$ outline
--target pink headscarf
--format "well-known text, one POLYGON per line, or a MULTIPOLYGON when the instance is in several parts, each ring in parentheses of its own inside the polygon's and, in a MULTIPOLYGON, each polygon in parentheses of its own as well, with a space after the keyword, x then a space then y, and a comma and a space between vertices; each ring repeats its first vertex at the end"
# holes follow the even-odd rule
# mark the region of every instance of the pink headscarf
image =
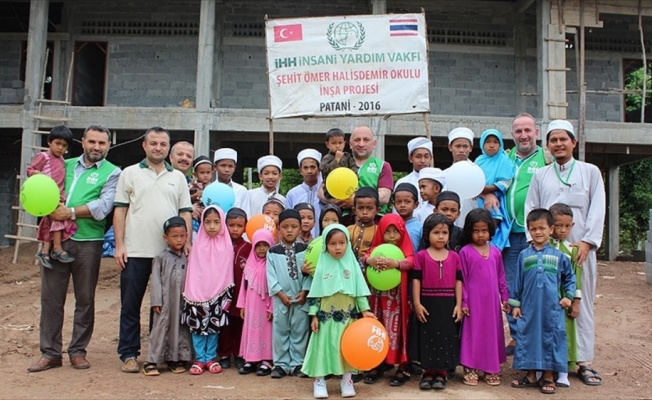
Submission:
POLYGON ((184 298, 190 302, 209 302, 217 298, 234 285, 233 264, 234 253, 231 238, 227 228, 224 213, 219 207, 212 205, 205 208, 201 217, 202 222, 194 241, 188 262, 184 292, 184 298), (214 237, 210 237, 205 231, 203 222, 205 214, 211 209, 216 209, 220 217, 221 231, 214 237))
POLYGON ((259 229, 253 234, 252 243, 252 248, 249 256, 246 262, 243 273, 245 278, 248 283, 248 287, 254 290, 264 299, 268 296, 268 289, 266 271, 266 258, 260 258, 256 255, 255 250, 256 244, 262 242, 266 242, 270 247, 275 245, 275 239, 271 232, 266 229, 259 229))

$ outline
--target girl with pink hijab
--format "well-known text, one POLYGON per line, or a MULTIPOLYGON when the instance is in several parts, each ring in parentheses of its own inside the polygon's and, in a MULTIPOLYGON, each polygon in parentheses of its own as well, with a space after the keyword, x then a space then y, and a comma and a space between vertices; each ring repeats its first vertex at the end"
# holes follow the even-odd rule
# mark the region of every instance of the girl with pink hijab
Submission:
POLYGON ((246 362, 239 370, 239 374, 248 374, 256 370, 256 364, 260 362, 266 365, 271 369, 271 362, 273 358, 272 339, 272 318, 273 304, 268 292, 267 273, 266 274, 267 264, 266 258, 268 249, 275 244, 275 239, 271 232, 266 229, 259 229, 253 235, 252 242, 253 246, 244 268, 241 287, 236 305, 240 310, 241 316, 244 320, 241 341, 240 353, 246 362))
POLYGON ((228 310, 232 301, 233 275, 233 245, 226 224, 224 213, 219 207, 213 205, 205 208, 201 217, 201 225, 197 233, 188 261, 185 286, 183 295, 184 299, 181 322, 189 327, 191 333, 196 359, 189 371, 191 375, 200 375, 206 370, 213 374, 222 372, 222 368, 216 360, 217 354, 218 334, 220 327, 228 325, 228 310))

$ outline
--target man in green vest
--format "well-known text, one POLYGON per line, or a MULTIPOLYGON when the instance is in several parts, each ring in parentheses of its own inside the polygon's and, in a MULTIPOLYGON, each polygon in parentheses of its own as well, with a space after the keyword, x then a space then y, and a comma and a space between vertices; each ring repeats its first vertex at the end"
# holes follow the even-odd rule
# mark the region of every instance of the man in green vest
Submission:
POLYGON ((90 341, 94 325, 94 303, 96 286, 98 281, 107 214, 112 211, 116 187, 121 170, 105 159, 110 145, 110 132, 107 128, 97 125, 93 125, 85 130, 82 140, 83 156, 65 161, 66 174, 65 191, 67 197, 66 204, 61 204, 50 216, 56 220, 73 219, 77 225, 77 231, 70 239, 63 242, 63 249, 75 257, 73 263, 65 264, 53 260, 53 269, 41 268, 41 304, 40 333, 39 337, 41 357, 37 362, 28 368, 28 372, 38 372, 62 366, 62 330, 64 319, 64 308, 70 276, 73 280, 75 300, 74 323, 72 329, 72 335, 67 351, 72 367, 76 369, 88 369, 90 365, 86 358, 86 348, 90 341))
MULTIPOLYGON (((536 142, 539 136, 539 129, 533 116, 526 113, 521 113, 516 116, 512 123, 512 136, 516 146, 509 151, 509 156, 516 165, 516 172, 513 180, 507 192, 507 209, 509 216, 512 220, 512 227, 509 237, 509 246, 504 249, 503 258, 506 280, 510 289, 514 287, 513 279, 516 275, 516 265, 520 252, 527 247, 525 217, 525 201, 532 178, 535 172, 546 165, 546 160, 543 149, 536 142)), ((484 194, 485 208, 498 207, 498 199, 492 194, 484 194)), ((506 313, 512 338, 514 337, 516 324, 510 313, 506 313)), ((514 344, 513 338, 507 348, 508 355, 513 354, 514 344)))
MULTIPOLYGON (((371 128, 367 126, 358 126, 352 130, 349 143, 354 160, 359 168, 358 173, 359 187, 372 187, 378 191, 381 209, 378 215, 379 217, 390 211, 388 206, 394 186, 393 181, 393 172, 390 164, 382 160, 372 156, 377 143, 375 136, 371 128)), ((336 204, 346 210, 350 210, 353 204, 353 196, 346 200, 340 200, 328 199, 323 196, 323 188, 319 191, 318 196, 322 202, 336 204)))

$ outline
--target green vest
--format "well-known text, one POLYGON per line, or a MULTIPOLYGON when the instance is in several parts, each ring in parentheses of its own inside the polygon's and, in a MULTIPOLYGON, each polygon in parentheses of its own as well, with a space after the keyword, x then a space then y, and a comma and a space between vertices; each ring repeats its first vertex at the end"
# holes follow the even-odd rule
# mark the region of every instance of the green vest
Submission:
POLYGON ((514 178, 507 192, 507 210, 509 215, 513 222, 511 232, 518 233, 525 233, 525 201, 532 177, 537 170, 544 167, 546 163, 543 149, 539 146, 534 153, 525 159, 521 160, 519 164, 516 158, 516 148, 512 148, 509 153, 509 158, 516 164, 516 170, 514 178))
MULTIPOLYGON (((358 170, 359 183, 359 187, 370 187, 378 190, 378 182, 382 169, 384 162, 383 160, 371 156, 358 170)), ((389 211, 389 205, 385 205, 380 208, 379 215, 383 215, 389 211)))
MULTIPOLYGON (((65 160, 66 174, 65 188, 67 197, 67 207, 74 207, 84 205, 92 201, 99 199, 101 192, 108 179, 117 167, 106 160, 103 160, 99 168, 95 164, 91 167, 87 169, 76 179, 74 172, 76 166, 79 158, 65 160)), ((106 223, 105 219, 98 221, 91 217, 85 218, 76 218, 77 230, 72 239, 82 241, 99 240, 103 240, 105 232, 106 223)))

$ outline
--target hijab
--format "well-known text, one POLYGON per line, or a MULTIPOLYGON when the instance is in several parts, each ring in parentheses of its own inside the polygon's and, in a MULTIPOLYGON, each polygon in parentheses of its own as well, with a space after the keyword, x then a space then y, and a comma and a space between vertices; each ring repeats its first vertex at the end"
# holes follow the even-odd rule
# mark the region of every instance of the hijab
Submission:
POLYGON ((378 246, 385 243, 384 238, 384 234, 391 225, 394 225, 401 235, 401 240, 397 247, 399 247, 406 258, 414 257, 414 249, 404 221, 398 214, 391 213, 383 216, 378 223, 378 227, 375 233, 372 244, 369 251, 369 254, 378 246))
POLYGON ((218 207, 210 204, 202 213, 200 227, 194 240, 188 262, 184 292, 184 297, 187 301, 199 303, 212 301, 234 286, 233 263, 234 255, 232 242, 226 224, 224 212, 218 207), (216 209, 220 217, 221 231, 214 237, 209 237, 204 228, 204 218, 207 212, 212 209, 216 209))
POLYGON ((266 229, 258 229, 253 235, 252 242, 252 248, 246 262, 243 273, 245 278, 248 283, 248 288, 254 289, 264 300, 268 295, 268 290, 266 270, 266 258, 259 258, 255 251, 256 244, 263 242, 268 244, 271 248, 275 243, 274 237, 271 232, 266 229))
POLYGON ((500 181, 509 180, 513 178, 515 174, 515 165, 504 150, 504 145, 501 133, 495 129, 488 129, 483 132, 480 141, 480 146, 483 154, 476 158, 475 164, 481 167, 485 175, 487 185, 492 185, 500 181), (492 156, 487 155, 484 149, 484 143, 489 136, 494 136, 498 139, 500 147, 497 153, 492 156))
POLYGON ((356 258, 350 245, 346 246, 345 254, 339 259, 336 259, 329 254, 327 250, 327 239, 332 231, 337 230, 341 231, 346 237, 347 244, 350 243, 350 236, 347 228, 339 223, 327 226, 319 239, 323 241, 322 250, 317 261, 317 265, 308 298, 319 298, 331 296, 337 293, 341 293, 353 297, 369 296, 370 292, 356 258))

